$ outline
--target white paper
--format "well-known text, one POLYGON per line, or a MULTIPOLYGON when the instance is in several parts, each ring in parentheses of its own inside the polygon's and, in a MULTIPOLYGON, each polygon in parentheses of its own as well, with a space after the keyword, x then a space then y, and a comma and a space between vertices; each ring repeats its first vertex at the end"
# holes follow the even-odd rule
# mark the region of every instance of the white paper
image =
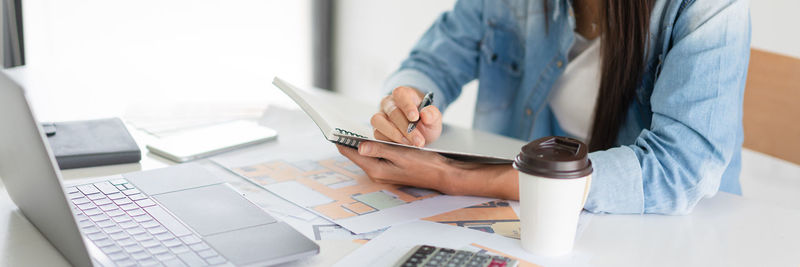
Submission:
POLYGON ((252 202, 264 209, 274 216, 287 216, 311 223, 318 219, 327 222, 327 221, 313 213, 286 200, 277 196, 272 193, 245 180, 239 177, 234 177, 239 180, 227 181, 252 202))
POLYGON ((392 266, 407 252, 416 245, 429 245, 454 249, 477 250, 475 244, 486 247, 517 259, 526 261, 534 264, 548 266, 582 266, 587 264, 589 258, 588 254, 578 251, 574 251, 569 255, 555 258, 539 257, 526 252, 522 249, 518 240, 459 227, 424 221, 416 221, 394 226, 338 262, 333 266, 392 266))
POLYGON ((368 233, 362 234, 355 234, 344 228, 339 225, 328 223, 330 224, 316 224, 311 226, 314 234, 313 240, 318 240, 369 240, 373 239, 382 233, 385 230, 380 230, 368 233))
POLYGON ((287 181, 285 182, 277 183, 263 186, 266 189, 275 194, 283 197, 287 200, 296 204, 302 207, 311 206, 332 202, 332 200, 324 195, 313 190, 294 181, 287 181))
POLYGON ((315 216, 315 218, 311 220, 306 220, 300 219, 296 217, 279 214, 273 214, 273 216, 282 221, 288 224, 296 230, 304 235, 308 238, 312 240, 317 240, 314 225, 328 225, 333 223, 321 217, 315 216))

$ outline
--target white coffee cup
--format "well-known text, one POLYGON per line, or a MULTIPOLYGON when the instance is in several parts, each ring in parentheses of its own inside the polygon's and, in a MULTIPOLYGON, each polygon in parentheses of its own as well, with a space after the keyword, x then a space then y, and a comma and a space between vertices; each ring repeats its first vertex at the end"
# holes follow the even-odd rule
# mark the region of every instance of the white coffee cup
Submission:
POLYGON ((568 254, 573 249, 579 216, 583 207, 590 188, 592 169, 591 162, 588 158, 587 145, 575 139, 564 137, 545 137, 534 141, 523 147, 521 153, 517 156, 513 165, 519 172, 520 220, 521 242, 523 249, 539 256, 558 256, 568 254))

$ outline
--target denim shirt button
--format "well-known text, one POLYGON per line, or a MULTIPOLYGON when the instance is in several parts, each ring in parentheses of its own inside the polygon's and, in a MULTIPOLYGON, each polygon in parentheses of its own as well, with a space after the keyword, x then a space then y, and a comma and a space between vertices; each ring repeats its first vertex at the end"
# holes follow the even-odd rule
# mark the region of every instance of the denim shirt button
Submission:
POLYGON ((526 108, 525 111, 525 112, 527 116, 531 116, 532 114, 532 110, 530 108, 526 108))
POLYGON ((559 60, 556 64, 558 68, 561 68, 563 65, 563 61, 559 60))

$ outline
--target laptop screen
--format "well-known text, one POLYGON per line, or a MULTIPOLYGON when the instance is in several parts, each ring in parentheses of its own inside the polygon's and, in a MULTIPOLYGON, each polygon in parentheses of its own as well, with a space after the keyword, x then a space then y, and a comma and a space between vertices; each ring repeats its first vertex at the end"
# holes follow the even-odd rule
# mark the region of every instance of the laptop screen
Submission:
POLYGON ((0 175, 8 193, 23 214, 73 266, 91 266, 92 264, 62 187, 58 170, 40 127, 31 110, 23 89, 14 82, 4 73, 0 73, 0 175))

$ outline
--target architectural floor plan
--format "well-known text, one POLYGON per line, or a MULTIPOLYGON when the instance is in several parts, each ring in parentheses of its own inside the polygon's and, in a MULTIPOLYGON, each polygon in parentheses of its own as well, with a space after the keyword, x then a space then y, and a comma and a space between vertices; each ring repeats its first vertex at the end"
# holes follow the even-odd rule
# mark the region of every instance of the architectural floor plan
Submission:
POLYGON ((233 171, 279 196, 326 218, 356 233, 364 233, 388 227, 393 223, 423 218, 443 213, 467 206, 475 205, 490 200, 485 198, 445 196, 436 191, 404 186, 376 183, 370 180, 358 166, 341 156, 312 161, 287 162, 279 160, 232 168, 233 171), (425 205, 415 208, 409 205, 421 201, 428 201, 425 205), (382 216, 375 216, 383 212, 382 216))

